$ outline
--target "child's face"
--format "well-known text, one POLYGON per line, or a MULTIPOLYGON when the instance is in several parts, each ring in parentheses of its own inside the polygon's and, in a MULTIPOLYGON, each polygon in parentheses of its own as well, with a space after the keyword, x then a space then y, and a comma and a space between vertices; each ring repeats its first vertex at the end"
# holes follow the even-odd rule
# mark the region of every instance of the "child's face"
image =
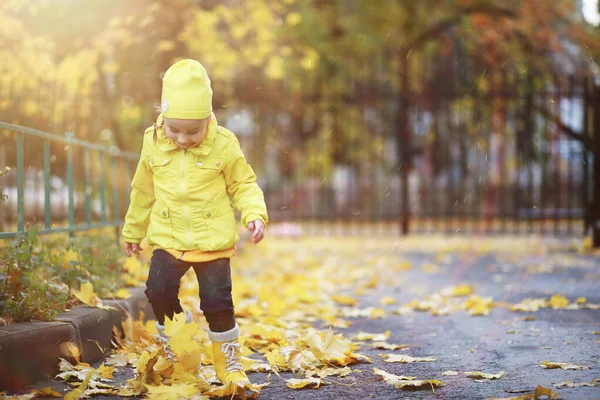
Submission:
POLYGON ((164 118, 166 136, 180 148, 188 148, 193 147, 201 143, 204 138, 207 127, 211 117, 199 120, 174 119, 164 118))

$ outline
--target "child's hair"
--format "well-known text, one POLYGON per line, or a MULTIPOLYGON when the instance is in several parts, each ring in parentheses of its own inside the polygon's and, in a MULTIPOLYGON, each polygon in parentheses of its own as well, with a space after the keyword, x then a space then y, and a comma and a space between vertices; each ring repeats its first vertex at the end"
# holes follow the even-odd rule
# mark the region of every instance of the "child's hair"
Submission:
MULTIPOLYGON (((157 139, 157 128, 161 127, 162 125, 162 124, 159 126, 158 127, 156 121, 153 125, 153 141, 156 145, 157 139)), ((160 103, 156 102, 154 104, 154 110, 159 113, 162 113, 162 109, 160 105, 160 103)))

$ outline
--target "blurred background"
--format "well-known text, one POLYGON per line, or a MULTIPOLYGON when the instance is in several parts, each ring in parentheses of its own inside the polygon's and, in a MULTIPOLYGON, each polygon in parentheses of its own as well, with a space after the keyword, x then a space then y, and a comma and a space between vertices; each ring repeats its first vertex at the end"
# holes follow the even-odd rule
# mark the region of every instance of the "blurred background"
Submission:
POLYGON ((206 67, 213 82, 215 111, 219 122, 237 134, 248 159, 258 175, 273 222, 293 222, 309 232, 395 232, 538 233, 582 235, 593 219, 595 182, 594 157, 600 120, 598 0, 188 0, 1 0, 0 5, 0 121, 62 136, 64 141, 19 132, 9 125, 0 126, 0 186, 7 200, 0 204, 0 223, 9 231, 18 221, 18 148, 23 151, 24 224, 43 222, 49 229, 65 221, 118 221, 127 209, 129 186, 145 128, 155 121, 163 71, 180 58, 195 58, 206 67))

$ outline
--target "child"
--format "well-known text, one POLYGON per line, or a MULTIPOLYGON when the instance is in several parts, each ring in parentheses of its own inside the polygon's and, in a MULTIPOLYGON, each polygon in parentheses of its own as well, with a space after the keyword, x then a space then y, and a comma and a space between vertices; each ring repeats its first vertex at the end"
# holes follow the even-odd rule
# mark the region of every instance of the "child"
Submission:
MULTIPOLYGON (((246 161, 236 136, 218 124, 212 110, 212 90, 206 70, 196 61, 187 59, 176 63, 169 68, 163 78, 161 113, 155 124, 145 131, 140 160, 132 183, 131 200, 122 231, 127 255, 138 254, 142 249, 139 244, 144 237, 153 248, 146 294, 156 316, 159 335, 166 341, 164 321, 183 311, 178 298, 180 279, 190 267, 194 268, 200 287, 201 308, 209 325, 209 337, 213 343, 214 364, 217 376, 221 382, 250 383, 240 364, 239 328, 235 321, 231 290, 230 259, 234 254, 239 236, 234 215, 234 207, 241 211, 241 221, 252 233, 253 243, 262 241, 268 217, 263 193, 256 182, 256 175, 246 161)), ((187 311, 187 321, 191 322, 191 313, 187 311)))

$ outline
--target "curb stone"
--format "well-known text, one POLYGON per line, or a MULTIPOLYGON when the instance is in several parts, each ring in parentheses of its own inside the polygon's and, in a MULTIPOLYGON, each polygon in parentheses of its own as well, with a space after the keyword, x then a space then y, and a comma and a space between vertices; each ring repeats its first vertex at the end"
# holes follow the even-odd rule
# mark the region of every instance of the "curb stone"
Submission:
POLYGON ((54 322, 26 322, 0 327, 0 390, 15 390, 42 380, 54 377, 59 371, 58 365, 59 357, 75 362, 66 353, 66 343, 73 343, 80 349, 82 362, 92 363, 102 358, 112 348, 113 328, 115 326, 121 329, 121 323, 129 312, 135 320, 143 312, 146 320, 153 318, 153 313, 144 293, 144 288, 129 288, 131 295, 128 299, 118 300, 103 300, 103 304, 113 307, 117 310, 107 310, 85 306, 79 306, 58 315, 54 322))

